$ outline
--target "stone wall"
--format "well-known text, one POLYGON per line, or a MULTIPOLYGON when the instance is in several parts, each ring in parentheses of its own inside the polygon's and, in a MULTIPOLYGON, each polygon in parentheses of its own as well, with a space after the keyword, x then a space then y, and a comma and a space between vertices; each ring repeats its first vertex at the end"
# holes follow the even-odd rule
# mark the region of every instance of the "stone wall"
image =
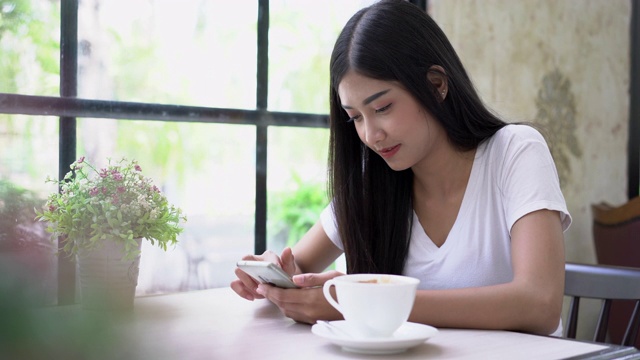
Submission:
MULTIPOLYGON (((596 263, 591 224, 592 220, 591 204, 604 201, 616 205, 625 203, 627 194, 627 149, 629 109, 630 29, 631 0, 530 0, 522 1, 500 0, 429 0, 429 11, 452 41, 484 101, 507 121, 532 121, 545 127, 545 135, 556 162, 563 192, 574 222, 565 234, 566 261, 596 263)), ((577 338, 590 340, 593 335, 600 302, 586 299, 582 303, 577 338)), ((566 321, 568 298, 565 298, 563 317, 566 321)))
POLYGON ((501 0, 429 0, 429 11, 453 43, 481 95, 488 105, 508 121, 533 121, 544 126, 548 130, 545 134, 558 168, 562 188, 574 222, 565 235, 567 261, 596 262, 591 229, 591 204, 604 201, 617 205, 626 202, 627 186, 627 160, 630 21, 631 5, 630 0, 529 0, 523 1, 501 0))

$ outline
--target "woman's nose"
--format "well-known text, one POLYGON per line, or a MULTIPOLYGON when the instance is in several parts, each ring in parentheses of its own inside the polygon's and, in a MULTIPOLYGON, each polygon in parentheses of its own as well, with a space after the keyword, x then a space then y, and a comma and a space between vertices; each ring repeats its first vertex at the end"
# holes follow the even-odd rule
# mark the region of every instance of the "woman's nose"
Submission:
POLYGON ((375 120, 365 118, 363 121, 365 142, 369 145, 374 145, 378 142, 382 140, 384 136, 384 132, 381 127, 377 124, 375 120))

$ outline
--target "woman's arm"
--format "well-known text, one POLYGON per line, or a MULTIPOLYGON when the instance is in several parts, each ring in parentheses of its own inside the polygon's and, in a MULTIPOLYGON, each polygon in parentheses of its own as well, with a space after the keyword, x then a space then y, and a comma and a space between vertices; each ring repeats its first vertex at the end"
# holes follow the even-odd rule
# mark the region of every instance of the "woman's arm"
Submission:
POLYGON ((292 250, 295 260, 297 274, 304 273, 318 273, 324 271, 334 261, 341 255, 342 251, 334 245, 325 232, 319 219, 302 238, 295 245, 292 250))
POLYGON ((555 211, 541 210, 526 215, 516 221, 511 230, 511 248, 514 277, 512 282, 493 286, 444 290, 426 290, 418 291, 410 321, 424 323, 439 327, 480 328, 487 329, 507 329, 548 335, 558 327, 561 314, 564 290, 564 266, 565 262, 563 233, 559 213, 555 211))

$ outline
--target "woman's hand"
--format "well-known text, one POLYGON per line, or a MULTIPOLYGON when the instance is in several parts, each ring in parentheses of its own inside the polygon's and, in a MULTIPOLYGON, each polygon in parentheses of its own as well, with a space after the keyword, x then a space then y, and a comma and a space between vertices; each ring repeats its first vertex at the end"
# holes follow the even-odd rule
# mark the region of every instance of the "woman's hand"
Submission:
POLYGON ((323 294, 322 285, 328 280, 343 274, 337 271, 330 271, 322 273, 310 273, 293 276, 293 281, 302 289, 284 289, 264 284, 257 285, 256 293, 261 296, 268 299, 276 305, 282 312, 286 316, 298 322, 313 324, 318 320, 337 320, 343 318, 341 314, 327 302, 323 294))
MULTIPOLYGON (((238 279, 231 281, 230 287, 240 296, 251 301, 264 298, 264 297, 256 292, 258 284, 254 279, 242 270, 236 267, 235 273, 238 279)), ((261 261, 266 261, 280 265, 280 259, 276 254, 268 250, 261 255, 247 255, 241 258, 242 260, 261 261)))
MULTIPOLYGON (((277 265, 290 275, 294 275, 298 272, 292 252, 290 248, 285 248, 279 258, 274 252, 267 250, 261 255, 247 255, 242 258, 242 260, 265 261, 273 263, 277 265)), ((259 284, 250 276, 239 268, 235 268, 235 274, 239 278, 231 282, 230 287, 240 296, 248 300, 252 301, 256 299, 261 299, 265 298, 256 291, 259 284)))

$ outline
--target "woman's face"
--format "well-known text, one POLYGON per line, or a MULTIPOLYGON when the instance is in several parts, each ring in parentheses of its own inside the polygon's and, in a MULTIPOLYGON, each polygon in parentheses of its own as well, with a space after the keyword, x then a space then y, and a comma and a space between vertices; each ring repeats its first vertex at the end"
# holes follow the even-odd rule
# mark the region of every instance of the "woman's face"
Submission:
POLYGON ((350 70, 338 85, 338 93, 342 106, 355 125, 358 134, 361 141, 383 158, 392 169, 398 171, 407 169, 428 161, 436 152, 441 143, 446 142, 446 134, 437 121, 402 87, 398 83, 378 80, 366 77, 350 70))

